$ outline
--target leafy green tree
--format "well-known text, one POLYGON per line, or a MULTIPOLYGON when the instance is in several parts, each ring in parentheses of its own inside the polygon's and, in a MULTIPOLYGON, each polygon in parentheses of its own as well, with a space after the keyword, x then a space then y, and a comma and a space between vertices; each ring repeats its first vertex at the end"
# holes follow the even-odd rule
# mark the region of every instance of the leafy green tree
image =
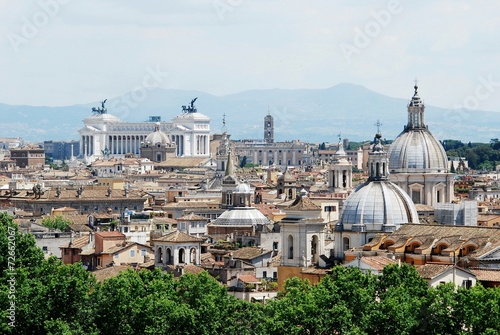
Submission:
POLYGON ((431 287, 428 288, 427 294, 423 299, 420 311, 420 326, 417 333, 441 335, 448 335, 459 334, 462 327, 461 320, 457 317, 456 312, 459 307, 457 303, 454 285, 450 283, 439 286, 435 288, 431 287))
POLYGON ((457 291, 456 304, 457 307, 456 314, 457 319, 461 320, 462 324, 461 331, 457 334, 471 334, 475 335, 484 334, 500 334, 500 287, 492 288, 485 288, 479 284, 469 289, 460 289, 457 291))
POLYGON ((72 224, 72 221, 68 219, 62 218, 64 217, 57 215, 59 216, 53 217, 45 217, 42 221, 42 225, 48 228, 52 229, 56 229, 62 231, 67 230, 68 226, 72 224))
POLYGON ((379 278, 377 288, 379 303, 371 315, 372 319, 373 330, 372 334, 381 334, 385 333, 402 334, 415 334, 421 325, 419 311, 422 305, 423 298, 427 295, 428 284, 419 276, 414 267, 406 264, 399 265, 395 264, 384 267, 382 276, 379 278))

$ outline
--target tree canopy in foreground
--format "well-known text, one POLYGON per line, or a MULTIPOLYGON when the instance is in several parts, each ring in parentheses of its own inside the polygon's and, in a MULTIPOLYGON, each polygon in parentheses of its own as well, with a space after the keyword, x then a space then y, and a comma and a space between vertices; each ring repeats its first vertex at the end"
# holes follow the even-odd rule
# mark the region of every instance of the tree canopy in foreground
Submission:
POLYGON ((84 270, 81 264, 65 265, 54 257, 45 261, 31 234, 20 234, 12 218, 0 212, 0 267, 1 271, 0 302, 1 334, 190 334, 411 334, 500 334, 500 288, 487 289, 479 285, 472 288, 455 290, 451 284, 430 288, 411 266, 387 266, 381 276, 366 274, 355 268, 335 267, 330 275, 314 286, 297 278, 289 279, 279 297, 265 305, 238 300, 227 294, 226 289, 206 272, 196 275, 185 275, 177 279, 158 270, 126 271, 103 282, 96 282, 94 275, 84 270), (14 264, 9 264, 9 247, 15 255, 14 264), (15 304, 14 323, 10 312, 12 300, 15 304))

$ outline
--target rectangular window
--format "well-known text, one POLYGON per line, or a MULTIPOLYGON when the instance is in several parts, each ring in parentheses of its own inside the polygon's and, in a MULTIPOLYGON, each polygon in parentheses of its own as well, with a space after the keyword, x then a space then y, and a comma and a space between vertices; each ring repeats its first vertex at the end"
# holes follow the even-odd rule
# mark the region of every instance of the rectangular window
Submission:
POLYGON ((119 254, 117 253, 115 253, 114 256, 115 258, 119 258, 119 254))
POLYGON ((145 256, 146 254, 146 249, 142 249, 141 252, 141 256, 145 256))
POLYGON ((267 271, 263 271, 263 276, 262 274, 263 278, 267 278, 267 271))
POLYGON ((133 249, 131 250, 130 251, 130 257, 133 258, 135 257, 135 250, 133 249))

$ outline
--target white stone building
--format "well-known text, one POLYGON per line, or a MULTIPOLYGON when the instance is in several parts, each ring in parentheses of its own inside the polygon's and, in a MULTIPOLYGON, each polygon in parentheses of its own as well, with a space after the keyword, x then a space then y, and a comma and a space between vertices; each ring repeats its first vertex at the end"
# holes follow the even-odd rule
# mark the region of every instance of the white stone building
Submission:
MULTIPOLYGON (((116 157, 123 157, 128 153, 139 155, 141 145, 149 134, 155 131, 157 119, 152 118, 151 122, 124 122, 112 114, 108 114, 103 102, 103 108, 93 109, 94 114, 84 119, 84 127, 79 130, 80 138, 80 157, 90 161, 109 155, 116 157)), ((170 138, 171 142, 176 145, 176 156, 185 157, 209 157, 210 153, 209 143, 210 139, 210 117, 196 111, 193 100, 189 107, 183 106, 183 113, 173 118, 172 122, 160 122, 160 130, 166 133, 170 138)))
POLYGON ((199 265, 201 261, 201 243, 205 240, 177 231, 175 231, 166 235, 154 240, 155 260, 155 267, 165 268, 168 265, 179 266, 191 264, 194 265, 199 265))

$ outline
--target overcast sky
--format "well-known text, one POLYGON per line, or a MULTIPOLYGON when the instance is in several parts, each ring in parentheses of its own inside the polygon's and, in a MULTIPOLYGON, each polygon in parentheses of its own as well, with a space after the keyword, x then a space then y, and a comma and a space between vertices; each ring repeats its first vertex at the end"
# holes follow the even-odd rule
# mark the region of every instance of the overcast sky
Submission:
POLYGON ((418 79, 421 95, 427 104, 450 108, 464 106, 469 108, 500 111, 500 1, 382 1, 208 0, 128 1, 120 0, 98 1, 57 0, 19 1, 0 0, 0 103, 59 106, 99 101, 103 97, 114 97, 144 85, 203 91, 219 96, 251 89, 285 88, 327 88, 343 82, 358 84, 386 95, 410 99, 414 78, 418 79))

